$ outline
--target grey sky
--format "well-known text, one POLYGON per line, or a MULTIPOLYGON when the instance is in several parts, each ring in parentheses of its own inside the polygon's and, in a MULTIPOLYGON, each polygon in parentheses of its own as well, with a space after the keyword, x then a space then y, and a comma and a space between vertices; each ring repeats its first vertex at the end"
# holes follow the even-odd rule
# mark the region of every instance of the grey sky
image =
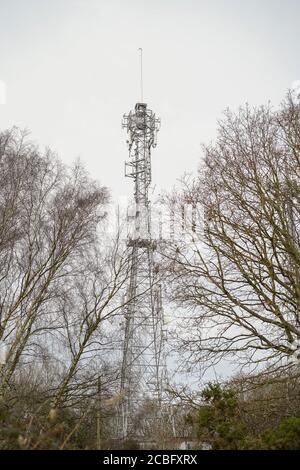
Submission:
POLYGON ((0 106, 0 129, 14 125, 30 128, 34 139, 43 147, 47 145, 56 150, 66 163, 80 156, 93 176, 112 189, 114 196, 132 192, 131 182, 124 179, 123 168, 127 154, 125 133, 120 126, 121 116, 130 110, 139 99, 139 64, 138 47, 144 48, 144 88, 145 102, 162 118, 162 127, 158 137, 158 147, 153 153, 153 182, 160 188, 169 188, 184 171, 195 171, 200 157, 200 143, 214 138, 217 120, 225 107, 235 108, 246 101, 252 104, 266 103, 269 99, 277 106, 294 80, 300 79, 299 46, 300 1, 253 0, 249 1, 225 0, 126 0, 0 0, 0 80, 6 82, 8 103, 0 106))

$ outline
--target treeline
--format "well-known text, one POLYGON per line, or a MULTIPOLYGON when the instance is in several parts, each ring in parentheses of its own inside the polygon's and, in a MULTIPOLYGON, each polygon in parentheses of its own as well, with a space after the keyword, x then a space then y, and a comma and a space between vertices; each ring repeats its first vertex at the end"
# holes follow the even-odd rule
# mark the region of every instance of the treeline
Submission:
MULTIPOLYGON (((150 424, 158 404, 147 399, 137 413, 135 426, 153 446, 173 447, 177 438, 193 441, 193 445, 219 449, 274 448, 299 448, 300 425, 299 393, 300 297, 300 104, 290 93, 277 111, 268 106, 252 109, 247 106, 234 113, 227 111, 219 123, 216 142, 203 148, 203 157, 198 174, 183 179, 181 188, 163 198, 181 227, 184 218, 184 236, 159 243, 161 259, 160 272, 165 281, 165 312, 174 312, 172 347, 176 349, 185 370, 205 369, 229 360, 240 372, 236 377, 224 382, 210 383, 199 391, 197 398, 170 379, 159 429, 150 424), (185 206, 192 207, 193 221, 186 221, 185 206), (204 214, 202 226, 195 224, 197 210, 204 214)), ((121 348, 124 331, 123 311, 127 302, 126 287, 130 272, 130 254, 119 228, 108 230, 107 206, 110 202, 109 191, 91 178, 79 163, 68 169, 50 149, 42 152, 18 129, 0 132, 0 420, 0 449, 132 447, 140 445, 133 441, 121 442, 116 439, 118 407, 122 399, 119 393, 121 348)))
MULTIPOLYGON (((166 268, 172 281, 169 291, 170 298, 179 312, 176 331, 178 348, 184 369, 192 370, 200 366, 204 370, 215 365, 232 363, 235 369, 248 374, 243 381, 243 396, 230 387, 216 383, 203 391, 199 410, 195 409, 194 418, 198 424, 198 438, 216 448, 299 448, 300 311, 300 99, 289 92, 279 109, 274 110, 270 105, 252 109, 248 105, 233 113, 227 110, 219 123, 216 142, 203 147, 203 155, 198 174, 183 178, 181 189, 165 197, 165 201, 185 226, 185 236, 174 244, 169 244, 165 250, 166 268), (290 393, 291 377, 294 376, 293 393, 290 393), (195 215, 187 221, 186 213, 195 215), (192 211, 185 210, 186 206, 192 207, 192 211), (197 226, 196 220, 204 222, 197 226), (254 381, 257 385, 254 393, 254 381)), ((186 394, 180 394, 184 401, 186 394)))
MULTIPOLYGON (((114 348, 123 335, 117 319, 124 303, 124 288, 128 275, 128 251, 120 242, 117 232, 115 237, 107 237, 106 207, 109 202, 109 191, 91 179, 79 163, 68 169, 50 149, 42 152, 30 141, 28 136, 16 129, 0 133, 0 342, 1 354, 0 377, 0 413, 1 419, 0 448, 14 448, 67 447, 72 439, 77 447, 87 445, 85 439, 80 444, 78 437, 80 433, 92 433, 96 425, 84 427, 95 414, 100 380, 103 402, 117 396, 119 366, 114 348)), ((102 413, 110 413, 114 404, 110 402, 102 413)), ((93 447, 95 438, 90 434, 85 437, 93 447)))
POLYGON ((299 399, 300 389, 299 377, 283 376, 268 374, 268 378, 245 376, 238 376, 226 383, 210 382, 200 393, 200 400, 189 413, 186 418, 191 427, 193 436, 198 438, 200 448, 210 448, 216 450, 272 450, 276 449, 287 450, 300 449, 300 403, 299 399))

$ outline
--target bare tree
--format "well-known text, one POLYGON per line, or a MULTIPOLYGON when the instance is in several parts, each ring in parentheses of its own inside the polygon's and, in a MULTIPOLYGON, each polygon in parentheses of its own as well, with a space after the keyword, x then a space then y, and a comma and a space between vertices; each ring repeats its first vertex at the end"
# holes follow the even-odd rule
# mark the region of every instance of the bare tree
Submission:
POLYGON ((300 297, 299 271, 300 267, 299 223, 300 219, 300 108, 289 95, 278 112, 268 106, 256 109, 242 108, 236 115, 227 110, 224 118, 219 124, 217 141, 213 144, 204 147, 205 158, 203 166, 195 178, 186 180, 181 193, 170 198, 178 214, 184 205, 193 203, 194 207, 200 204, 204 210, 204 227, 186 227, 185 240, 179 240, 164 253, 175 282, 171 293, 179 308, 184 307, 191 311, 188 315, 184 309, 182 315, 185 319, 183 341, 186 350, 194 361, 205 360, 207 364, 216 363, 222 358, 230 358, 255 367, 263 363, 282 366, 284 358, 295 358, 299 347, 300 331, 299 307, 300 297))
POLYGON ((82 167, 78 164, 68 171, 49 149, 44 155, 17 130, 1 134, 0 140, 1 180, 1 228, 0 241, 1 273, 0 288, 1 338, 7 348, 7 361, 1 372, 3 384, 8 383, 16 368, 30 338, 44 330, 55 328, 54 300, 60 285, 74 276, 71 267, 95 244, 97 227, 103 216, 103 208, 108 198, 107 190, 89 179, 82 167))
MULTIPOLYGON (((41 448, 59 444, 63 448, 69 445, 88 420, 99 414, 99 379, 101 383, 102 420, 106 420, 106 429, 114 414, 120 400, 119 386, 123 328, 122 314, 127 303, 131 301, 125 293, 130 270, 131 248, 127 248, 120 224, 112 231, 107 215, 108 191, 90 178, 79 163, 70 168, 65 167, 49 149, 43 153, 29 140, 27 134, 14 129, 0 134, 0 260, 0 346, 6 348, 6 361, 0 367, 0 405, 11 410, 8 424, 19 427, 21 448, 41 448)), ((4 439, 5 445, 13 445, 10 440, 4 439)))

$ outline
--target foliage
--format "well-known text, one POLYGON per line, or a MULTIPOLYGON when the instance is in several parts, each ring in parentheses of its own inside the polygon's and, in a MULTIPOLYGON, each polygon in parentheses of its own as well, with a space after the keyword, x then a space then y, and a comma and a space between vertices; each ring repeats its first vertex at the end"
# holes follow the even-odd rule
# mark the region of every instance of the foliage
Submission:
POLYGON ((263 441, 267 444, 268 448, 272 449, 295 450, 300 450, 300 417, 289 417, 282 420, 278 428, 274 430, 268 430, 263 436, 263 441))
MULTIPOLYGON (((266 384, 245 394, 241 394, 234 381, 226 384, 210 383, 201 392, 201 403, 196 421, 198 439, 201 443, 205 442, 211 445, 213 449, 230 449, 234 450, 241 449, 300 449, 300 423, 299 384, 294 396, 286 398, 280 394, 280 398, 276 398, 277 385, 272 385, 270 391, 270 385, 266 384), (269 387, 268 400, 260 401, 263 395, 269 387), (265 411, 273 413, 272 418, 265 420, 265 411), (299 416, 286 416, 290 413, 294 413, 299 416), (276 408, 271 404, 275 398, 276 408), (271 425, 273 419, 273 427, 271 425)), ((290 380, 287 378, 285 384, 290 380)))
POLYGON ((245 427, 239 420, 239 404, 236 395, 233 390, 221 387, 220 384, 216 384, 210 383, 201 393, 204 404, 200 407, 198 417, 198 435, 199 439, 212 444, 214 449, 239 449, 245 433, 245 427))

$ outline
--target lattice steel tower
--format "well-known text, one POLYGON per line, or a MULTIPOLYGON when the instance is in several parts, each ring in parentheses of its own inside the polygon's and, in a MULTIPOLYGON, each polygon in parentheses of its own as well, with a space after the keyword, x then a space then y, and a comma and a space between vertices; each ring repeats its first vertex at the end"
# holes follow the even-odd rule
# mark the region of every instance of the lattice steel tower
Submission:
POLYGON ((157 240, 152 239, 151 230, 151 212, 148 192, 151 181, 151 149, 156 146, 156 136, 160 125, 160 121, 145 103, 139 102, 129 114, 124 116, 122 125, 128 132, 129 161, 125 163, 125 175, 133 179, 134 183, 134 198, 135 210, 132 233, 128 236, 127 243, 131 251, 131 258, 130 277, 127 292, 127 299, 128 303, 124 313, 125 317, 125 328, 122 357, 121 382, 121 400, 119 426, 119 433, 122 438, 133 436, 138 437, 139 432, 135 428, 135 419, 141 408, 147 401, 155 404, 155 412, 152 416, 151 428, 154 428, 153 418, 157 424, 161 417, 164 385, 166 380, 166 353, 164 343, 165 338, 159 263, 157 252, 157 240))

